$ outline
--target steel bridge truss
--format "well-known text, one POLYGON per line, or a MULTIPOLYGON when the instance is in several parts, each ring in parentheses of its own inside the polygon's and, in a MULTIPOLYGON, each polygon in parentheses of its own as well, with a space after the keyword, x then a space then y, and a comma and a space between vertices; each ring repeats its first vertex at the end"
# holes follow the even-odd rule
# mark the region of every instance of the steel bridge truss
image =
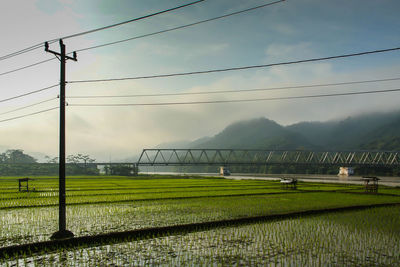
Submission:
POLYGON ((194 165, 217 165, 221 166, 234 165, 294 165, 322 165, 345 166, 372 166, 393 167, 400 166, 400 151, 317 151, 295 150, 263 150, 241 149, 144 149, 138 161, 138 165, 145 166, 171 166, 194 165))

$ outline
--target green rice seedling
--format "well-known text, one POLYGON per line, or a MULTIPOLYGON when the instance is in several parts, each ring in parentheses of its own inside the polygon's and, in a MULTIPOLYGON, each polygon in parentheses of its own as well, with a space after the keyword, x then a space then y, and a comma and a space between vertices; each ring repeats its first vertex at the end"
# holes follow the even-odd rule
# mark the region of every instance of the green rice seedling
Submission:
MULTIPOLYGON (((396 202, 400 202, 400 197, 389 195, 346 194, 335 192, 341 185, 327 185, 325 192, 310 192, 317 187, 320 191, 325 185, 315 184, 308 186, 307 193, 294 191, 288 192, 281 189, 279 183, 271 181, 229 181, 218 179, 149 179, 103 178, 99 179, 94 177, 81 179, 75 178, 68 180, 67 189, 70 194, 67 200, 71 205, 67 205, 67 227, 78 236, 98 234, 109 232, 130 230, 143 228, 242 218, 256 216, 261 216, 319 209, 396 202), (104 189, 99 193, 95 191, 99 189, 104 189)), ((37 194, 26 194, 21 197, 0 199, 0 222, 0 245, 4 246, 48 240, 49 236, 57 230, 58 213, 57 208, 57 192, 51 191, 56 189, 56 181, 48 180, 39 182, 44 191, 37 194), (32 208, 21 208, 30 205, 45 206, 32 208), (44 205, 54 205, 49 208, 44 205)), ((283 253, 288 253, 294 247, 279 236, 271 236, 275 243, 284 242, 283 253)), ((276 254, 282 253, 273 246, 276 254)), ((311 238, 312 233, 307 233, 307 238, 311 238)), ((317 225, 313 231, 320 231, 317 225)), ((0 191, 2 186, 0 181, 0 191)))

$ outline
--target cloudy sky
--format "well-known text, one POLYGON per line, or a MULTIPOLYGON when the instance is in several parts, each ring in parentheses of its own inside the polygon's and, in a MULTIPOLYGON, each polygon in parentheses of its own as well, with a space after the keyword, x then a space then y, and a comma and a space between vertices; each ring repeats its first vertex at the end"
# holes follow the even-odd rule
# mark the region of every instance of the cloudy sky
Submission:
MULTIPOLYGON (((67 85, 67 154, 85 153, 102 160, 114 160, 134 156, 144 148, 149 148, 161 143, 195 139, 216 134, 229 124, 238 120, 265 117, 286 125, 302 121, 325 121, 368 112, 397 110, 400 96, 397 92, 366 95, 240 103, 152 106, 99 107, 73 106, 77 104, 97 104, 183 102, 266 98, 391 89, 400 88, 400 81, 394 81, 353 85, 267 91, 197 95, 111 98, 73 98, 79 96, 105 96, 201 92, 228 90, 239 90, 395 78, 400 78, 400 51, 295 65, 176 77, 93 83, 71 83, 67 85)), ((274 63, 396 47, 400 46, 400 2, 396 0, 288 0, 283 2, 234 16, 178 30, 95 49, 78 51, 78 62, 67 61, 67 81, 144 76, 274 63)), ((1 2, 1 32, 0 57, 43 42, 138 17, 191 2, 174 0, 14 0, 1 2)), ((9 121, 4 120, 41 111, 58 106, 58 87, 0 104, 0 148, 16 148, 43 153, 53 156, 58 155, 58 109, 9 121)), ((63 40, 69 52, 176 27, 261 5, 273 1, 251 0, 207 0, 199 4, 158 16, 103 31, 63 40)), ((59 83, 59 61, 41 48, 30 52, 0 61, 0 100, 19 95, 59 83), (54 60, 12 73, 6 72, 47 59, 54 60)), ((50 49, 59 51, 58 43, 52 43, 50 49)))

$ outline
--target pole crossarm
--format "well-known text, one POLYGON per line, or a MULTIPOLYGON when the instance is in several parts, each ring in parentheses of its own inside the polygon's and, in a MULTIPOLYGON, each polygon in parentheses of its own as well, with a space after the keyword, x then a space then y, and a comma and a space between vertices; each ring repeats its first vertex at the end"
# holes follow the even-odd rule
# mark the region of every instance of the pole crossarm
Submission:
POLYGON ((137 164, 141 166, 171 166, 194 165, 272 165, 276 164, 289 165, 314 165, 337 166, 372 166, 393 167, 400 166, 400 151, 322 151, 300 150, 267 150, 245 149, 143 149, 137 164))

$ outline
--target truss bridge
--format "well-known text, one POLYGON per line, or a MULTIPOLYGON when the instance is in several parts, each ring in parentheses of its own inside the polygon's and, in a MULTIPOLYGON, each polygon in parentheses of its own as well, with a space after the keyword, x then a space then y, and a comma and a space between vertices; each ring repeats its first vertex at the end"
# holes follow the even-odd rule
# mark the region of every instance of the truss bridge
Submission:
POLYGON ((298 150, 267 150, 245 149, 144 149, 141 154, 137 164, 141 166, 173 166, 196 165, 217 165, 221 166, 236 165, 312 165, 337 166, 358 166, 381 167, 393 167, 400 166, 400 151, 320 151, 298 150))

